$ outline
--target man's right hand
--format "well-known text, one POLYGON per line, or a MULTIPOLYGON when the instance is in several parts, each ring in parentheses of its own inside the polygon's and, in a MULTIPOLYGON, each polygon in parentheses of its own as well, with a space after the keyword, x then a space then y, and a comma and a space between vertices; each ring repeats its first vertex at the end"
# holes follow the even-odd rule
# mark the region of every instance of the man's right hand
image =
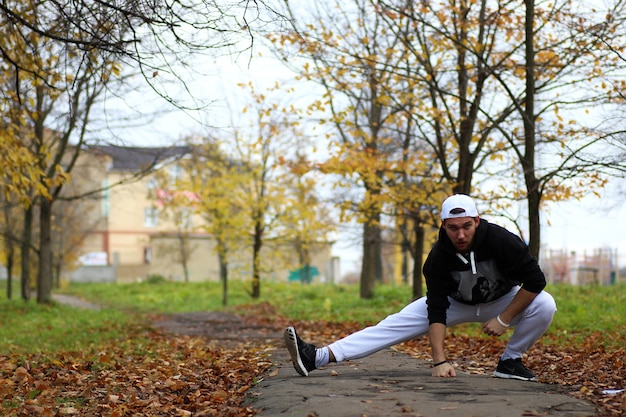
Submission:
POLYGON ((456 373, 454 367, 450 364, 446 362, 446 363, 440 365, 432 368, 432 376, 435 377, 456 377, 456 373))

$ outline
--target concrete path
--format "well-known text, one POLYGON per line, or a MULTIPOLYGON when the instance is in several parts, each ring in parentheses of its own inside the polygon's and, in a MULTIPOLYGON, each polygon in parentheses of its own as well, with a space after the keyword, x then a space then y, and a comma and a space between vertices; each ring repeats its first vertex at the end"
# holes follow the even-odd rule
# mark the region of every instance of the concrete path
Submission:
POLYGON ((258 417, 290 416, 313 417, 439 417, 490 417, 545 416, 582 417, 594 416, 596 412, 595 406, 567 395, 563 387, 532 382, 500 379, 489 376, 465 374, 457 371, 457 378, 433 378, 428 363, 414 359, 405 354, 388 349, 363 359, 328 366, 310 373, 309 377, 300 377, 293 368, 285 348, 280 348, 273 355, 274 368, 253 390, 246 404, 259 411, 258 417))
POLYGON ((94 310, 100 310, 101 307, 98 305, 84 300, 78 297, 70 295, 60 294, 52 294, 51 299, 61 304, 83 309, 94 310))

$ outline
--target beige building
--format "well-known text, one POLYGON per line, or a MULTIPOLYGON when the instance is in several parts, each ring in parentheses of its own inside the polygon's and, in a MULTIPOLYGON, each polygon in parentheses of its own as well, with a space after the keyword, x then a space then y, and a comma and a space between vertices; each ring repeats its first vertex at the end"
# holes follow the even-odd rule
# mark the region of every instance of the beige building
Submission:
MULTIPOLYGON (((147 279, 152 275, 180 281, 185 280, 185 271, 179 254, 183 246, 187 254, 187 275, 190 281, 219 280, 219 264, 214 239, 202 231, 200 216, 188 214, 189 233, 184 234, 184 244, 173 222, 162 220, 155 196, 161 196, 165 191, 158 189, 155 172, 165 173, 173 182, 183 174, 177 162, 192 151, 187 147, 147 148, 129 147, 97 146, 84 153, 72 176, 71 188, 83 190, 104 190, 90 200, 84 200, 77 204, 85 205, 86 228, 77 257, 85 263, 106 263, 106 266, 81 266, 70 275, 75 278, 99 268, 113 269, 116 282, 129 282, 147 279)), ((262 279, 286 281, 298 268, 296 251, 286 243, 270 243, 266 243, 262 279), (280 259, 276 258, 276 253, 281 253, 280 259)), ((330 244, 323 244, 314 251, 311 264, 318 273, 317 280, 333 279, 333 269, 330 244)), ((229 279, 249 279, 251 272, 251 250, 241 252, 229 259, 229 279)))

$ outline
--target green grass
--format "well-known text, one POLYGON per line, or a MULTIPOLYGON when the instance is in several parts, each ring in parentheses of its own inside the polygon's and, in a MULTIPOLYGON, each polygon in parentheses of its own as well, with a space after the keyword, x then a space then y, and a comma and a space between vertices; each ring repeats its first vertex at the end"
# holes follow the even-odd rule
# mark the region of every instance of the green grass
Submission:
MULTIPOLYGON (((298 283, 262 283, 260 300, 253 300, 249 294, 249 283, 237 281, 229 284, 229 309, 237 311, 235 306, 248 303, 267 302, 277 307, 281 314, 294 319, 372 322, 380 319, 381 315, 393 313, 410 301, 411 289, 405 286, 378 286, 374 300, 360 300, 358 287, 353 285, 302 285, 298 283)), ((192 283, 166 282, 123 284, 116 285, 106 284, 88 284, 74 285, 64 289, 63 293, 76 295, 113 308, 131 310, 141 313, 171 313, 222 309, 222 289, 219 283, 212 282, 192 283)))
MULTIPOLYGON (((105 307, 100 311, 80 310, 60 305, 39 305, 32 301, 25 303, 21 300, 6 300, 4 296, 0 296, 0 352, 50 352, 66 350, 96 351, 99 345, 116 340, 124 340, 133 337, 132 333, 145 314, 216 310, 223 309, 221 284, 214 282, 192 283, 168 282, 144 283, 131 284, 90 284, 72 285, 59 292, 76 295, 105 307)), ((236 312, 238 305, 262 302, 270 303, 284 316, 297 320, 350 321, 369 325, 402 308, 411 299, 411 288, 404 286, 381 285, 377 287, 374 299, 360 300, 358 285, 303 285, 296 283, 262 283, 260 300, 252 300, 248 293, 249 283, 231 282, 229 293, 229 305, 226 310, 236 312)), ((557 299, 558 311, 548 334, 552 334, 551 343, 569 343, 581 341, 599 332, 603 336, 597 342, 609 347, 619 347, 626 336, 626 283, 612 286, 587 286, 549 285, 547 289, 557 299)), ((476 326, 467 325, 456 330, 479 334, 476 326)))
POLYGON ((138 324, 137 317, 125 314, 119 311, 107 309, 102 311, 80 310, 66 306, 53 304, 49 305, 38 304, 33 300, 26 302, 19 300, 7 300, 3 298, 0 302, 0 352, 5 353, 49 352, 60 351, 96 351, 101 343, 123 337, 132 324, 138 324))
POLYGON ((548 291, 553 294, 557 302, 558 311, 555 320, 556 327, 564 330, 577 331, 588 330, 611 331, 620 326, 624 326, 626 322, 626 283, 612 286, 588 286, 555 285, 549 286, 548 291))
MULTIPOLYGON (((92 302, 112 308, 140 313, 169 313, 214 310, 222 309, 222 289, 221 284, 214 282, 200 282, 190 283, 162 281, 125 284, 75 284, 58 291, 65 294, 76 295, 92 302)), ((229 305, 235 305, 247 303, 253 301, 247 292, 247 286, 240 282, 234 282, 229 284, 229 305)))

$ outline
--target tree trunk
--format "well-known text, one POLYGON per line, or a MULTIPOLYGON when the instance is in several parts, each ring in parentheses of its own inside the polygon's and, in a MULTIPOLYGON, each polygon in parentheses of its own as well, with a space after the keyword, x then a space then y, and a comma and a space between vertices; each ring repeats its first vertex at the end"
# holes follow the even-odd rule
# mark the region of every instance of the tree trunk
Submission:
POLYGON ((305 244, 298 244, 299 264, 301 268, 300 281, 305 284, 310 284, 312 281, 310 260, 311 256, 305 244))
MULTIPOLYGON (((53 263, 53 269, 54 273, 53 278, 53 284, 55 289, 59 289, 60 287, 60 279, 62 268, 62 262, 59 260, 53 263)), ((57 258, 58 260, 58 257, 54 257, 57 258)))
POLYGON ((375 276, 375 282, 382 283, 384 278, 383 268, 382 247, 382 233, 380 227, 376 226, 376 235, 374 243, 375 247, 374 254, 375 276))
POLYGON ((255 230, 253 246, 253 256, 252 263, 253 261, 252 269, 253 267, 252 276, 252 292, 251 294, 252 298, 256 299, 260 298, 261 289, 260 282, 260 254, 262 246, 262 227, 258 222, 255 226, 255 230))
POLYGON ((528 203, 529 239, 528 243, 530 254, 539 260, 541 235, 540 218, 540 208, 541 196, 538 187, 538 181, 534 180, 534 185, 530 184, 527 199, 528 203))
POLYGON ((524 130, 525 151, 522 164, 527 192, 529 231, 529 247, 530 253, 538 259, 540 247, 540 212, 541 193, 539 189, 539 182, 536 177, 535 168, 535 147, 536 143, 535 132, 535 119, 534 104, 535 92, 534 57, 535 53, 534 48, 534 30, 533 26, 534 18, 534 0, 525 0, 526 7, 525 26, 525 49, 526 71, 526 85, 523 120, 524 130))
POLYGON ((423 297, 422 274, 422 270, 424 247, 425 232, 423 224, 415 219, 414 220, 415 241, 413 258, 414 262, 413 275, 413 286, 412 291, 413 300, 423 297))
POLYGON ((184 282, 187 283, 189 282, 189 272, 188 263, 189 255, 187 246, 189 237, 182 232, 178 233, 179 242, 181 263, 182 265, 184 277, 184 282))
POLYGON ((402 284, 408 284, 409 282, 408 276, 409 272, 409 265, 408 259, 410 255, 409 252, 411 247, 410 242, 408 235, 408 226, 406 220, 401 223, 399 228, 401 236, 401 260, 402 258, 401 270, 402 284))
POLYGON ((220 269, 220 280, 222 284, 222 305, 227 307, 228 303, 228 264, 225 255, 221 253, 222 251, 218 252, 218 257, 220 269))
POLYGON ((10 300, 12 299, 13 273, 14 255, 14 250, 11 242, 7 252, 6 271, 7 269, 7 299, 10 300))
POLYGON ((37 285, 37 303, 48 303, 51 301, 52 279, 52 251, 51 232, 52 210, 52 203, 50 200, 43 198, 40 205, 40 224, 39 271, 37 285))
POLYGON ((363 299, 369 299, 374 296, 376 267, 376 242, 378 227, 366 221, 363 226, 363 257, 360 281, 360 297, 363 299))
POLYGON ((30 261, 32 238, 33 205, 29 205, 24 212, 24 221, 23 234, 21 246, 21 295, 23 300, 28 301, 30 298, 30 261))
POLYGON ((8 300, 12 299, 13 274, 12 274, 15 256, 15 243, 12 230, 13 230, 11 219, 11 209, 9 203, 3 200, 4 207, 3 214, 6 227, 6 234, 4 237, 4 245, 6 253, 7 286, 6 294, 8 300))
MULTIPOLYGON (((469 148, 472 140, 474 125, 474 121, 471 117, 470 109, 471 105, 468 98, 468 85, 471 77, 468 70, 468 65, 466 61, 467 55, 467 51, 465 45, 459 44, 457 51, 457 79, 459 95, 459 118, 460 122, 458 143, 459 147, 458 166, 457 181, 453 191, 456 193, 470 194, 473 171, 473 159, 469 148)), ((458 35, 461 43, 468 38, 468 31, 466 22, 460 22, 458 35)), ((459 14, 464 15, 468 10, 468 4, 461 1, 459 14)))

